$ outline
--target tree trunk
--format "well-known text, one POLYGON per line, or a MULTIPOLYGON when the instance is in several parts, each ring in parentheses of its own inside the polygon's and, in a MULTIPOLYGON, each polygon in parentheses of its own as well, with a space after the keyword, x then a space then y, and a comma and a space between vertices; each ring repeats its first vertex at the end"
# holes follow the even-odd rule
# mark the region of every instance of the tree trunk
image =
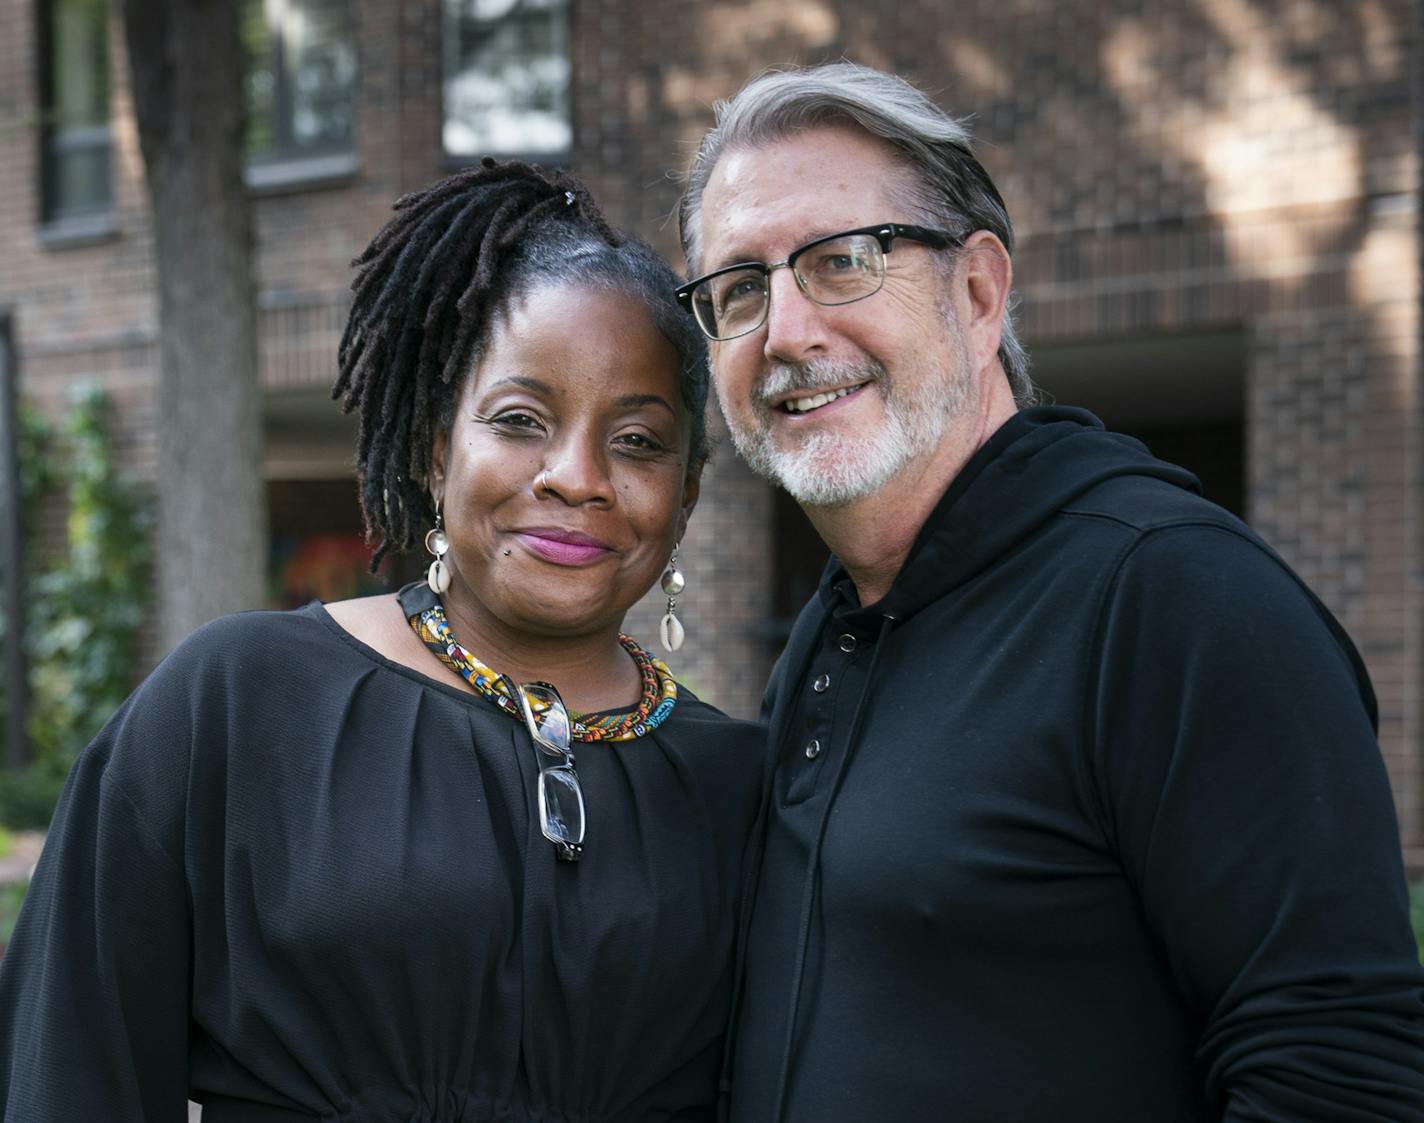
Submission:
POLYGON ((251 211, 243 176, 243 53, 239 35, 238 0, 121 0, 136 114, 152 206, 158 280, 161 370, 158 400, 158 562, 160 635, 166 650, 200 624, 225 612, 262 606, 266 584, 266 509, 262 474, 261 390, 258 379, 251 211))

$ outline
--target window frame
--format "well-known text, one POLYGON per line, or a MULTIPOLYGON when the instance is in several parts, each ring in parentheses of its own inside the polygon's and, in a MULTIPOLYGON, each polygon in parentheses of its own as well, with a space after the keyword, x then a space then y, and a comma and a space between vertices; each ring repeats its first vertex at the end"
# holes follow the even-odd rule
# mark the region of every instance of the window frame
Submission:
POLYGON ((439 0, 441 54, 440 65, 440 149, 443 169, 452 172, 475 166, 486 154, 502 160, 519 160, 561 169, 571 165, 575 143, 575 87, 573 67, 575 0, 560 0, 563 23, 563 44, 569 70, 565 94, 566 117, 569 135, 568 142, 560 149, 493 148, 467 153, 452 152, 446 145, 444 137, 445 127, 449 119, 449 63, 451 56, 458 48, 452 26, 454 17, 452 11, 460 0, 439 0))
MULTIPOLYGON (((271 121, 274 141, 273 147, 256 153, 250 150, 244 137, 244 178, 249 189, 257 194, 280 193, 290 190, 338 185, 349 180, 359 170, 355 153, 361 70, 356 3, 352 0, 339 0, 345 10, 347 40, 352 54, 352 72, 346 91, 348 102, 348 129, 343 139, 300 145, 293 140, 294 103, 292 75, 287 64, 290 46, 286 27, 274 27, 268 15, 269 0, 248 0, 260 9, 267 24, 269 53, 266 63, 273 80, 271 121)), ((244 69, 244 98, 248 97, 246 86, 252 72, 249 57, 244 69)), ((247 101, 247 112, 250 121, 251 101, 247 101)))
POLYGON ((42 245, 55 248, 106 240, 116 233, 115 207, 113 106, 110 14, 108 4, 99 5, 99 55, 103 63, 103 119, 76 125, 60 125, 56 120, 59 110, 58 75, 55 63, 57 12, 63 0, 40 0, 35 5, 36 90, 39 109, 37 134, 36 193, 38 238, 42 245), (56 160, 66 152, 102 152, 104 169, 102 201, 75 209, 58 205, 56 160))

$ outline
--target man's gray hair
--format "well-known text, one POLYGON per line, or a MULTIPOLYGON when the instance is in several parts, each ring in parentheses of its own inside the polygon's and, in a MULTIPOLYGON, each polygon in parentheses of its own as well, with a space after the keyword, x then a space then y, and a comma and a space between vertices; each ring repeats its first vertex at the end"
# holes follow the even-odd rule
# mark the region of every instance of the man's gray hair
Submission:
MULTIPOLYGON (((714 104, 716 126, 706 134, 687 174, 685 191, 679 206, 680 237, 691 274, 700 271, 701 241, 700 212, 703 193, 719 157, 733 149, 758 147, 817 125, 847 123, 889 143, 910 173, 905 205, 921 223, 939 226, 965 236, 981 228, 994 233, 1012 254, 1014 233, 1006 207, 987 172, 973 154, 969 129, 902 78, 845 61, 805 69, 768 72, 750 82, 730 100, 714 104)), ((1017 300, 1012 295, 1004 319, 998 353, 1016 400, 1022 407, 1036 400, 1027 354, 1017 335, 1012 312, 1017 300)))

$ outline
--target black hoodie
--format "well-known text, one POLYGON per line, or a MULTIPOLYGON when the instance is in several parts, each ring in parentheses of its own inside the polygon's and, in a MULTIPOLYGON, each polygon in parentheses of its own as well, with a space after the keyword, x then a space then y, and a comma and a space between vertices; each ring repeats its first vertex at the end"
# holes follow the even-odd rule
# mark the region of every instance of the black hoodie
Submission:
POLYGON ((1196 480, 1078 410, 1038 408, 1014 416, 966 465, 933 511, 888 595, 863 609, 843 567, 833 558, 778 667, 766 695, 774 758, 759 883, 744 934, 744 975, 729 1075, 735 1123, 866 1121, 1166 1123, 1213 1120, 1424 1120, 1424 981, 1409 928, 1396 820, 1374 728, 1374 699, 1357 651, 1324 607, 1248 527, 1195 494, 1196 480))

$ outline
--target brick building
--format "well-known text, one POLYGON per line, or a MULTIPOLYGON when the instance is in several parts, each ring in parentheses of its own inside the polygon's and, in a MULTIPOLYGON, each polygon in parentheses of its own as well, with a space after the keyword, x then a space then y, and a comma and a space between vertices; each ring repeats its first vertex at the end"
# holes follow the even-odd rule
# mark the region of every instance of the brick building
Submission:
MULTIPOLYGON (((400 194, 490 150, 568 163, 589 181, 612 218, 676 256, 673 178, 710 119, 709 104, 767 65, 848 57, 908 75, 972 123, 1017 224, 1020 315, 1040 383, 1061 400, 1085 405, 1201 474, 1209 496, 1245 515, 1323 597, 1359 643, 1380 694, 1381 733, 1413 866, 1424 867, 1424 455, 1420 384, 1420 3, 1416 0, 1063 0, 962 1, 735 0, 668 6, 616 0, 248 0, 244 27, 253 57, 250 183, 256 207, 269 496, 279 572, 334 575, 346 564, 357 522, 349 470, 351 428, 327 400, 352 258, 400 194)), ((52 408, 77 377, 102 379, 116 396, 124 457, 138 475, 152 474, 156 323, 151 238, 119 34, 102 0, 0 0, 0 301, 15 307, 25 392, 52 408)), ((789 615, 808 590, 822 555, 801 518, 724 450, 712 465, 684 551, 689 642, 676 666, 704 693, 733 711, 751 711, 789 615)), ((632 623, 651 636, 657 607, 648 601, 632 623)))

